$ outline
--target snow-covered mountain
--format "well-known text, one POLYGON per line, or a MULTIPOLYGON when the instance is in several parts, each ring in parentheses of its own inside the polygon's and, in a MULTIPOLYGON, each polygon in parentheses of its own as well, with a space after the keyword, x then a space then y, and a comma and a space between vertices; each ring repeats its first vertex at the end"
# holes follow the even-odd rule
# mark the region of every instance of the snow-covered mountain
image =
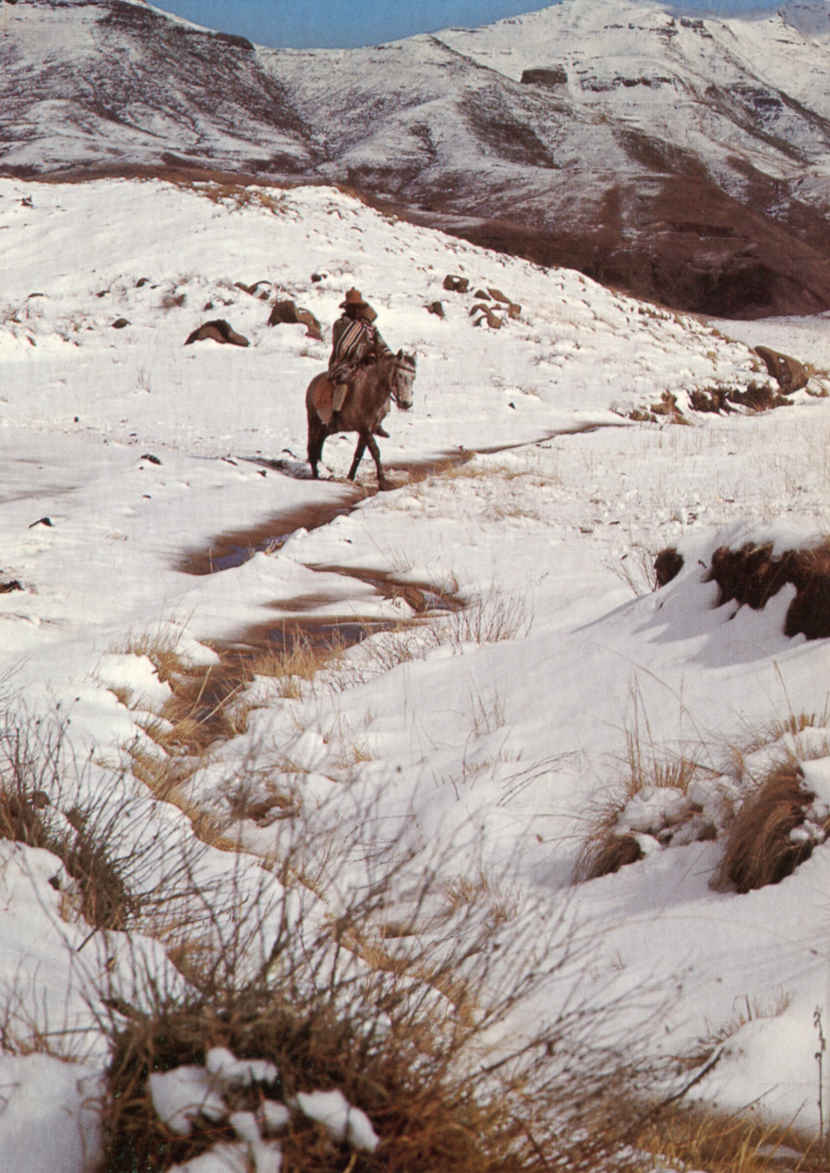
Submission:
POLYGON ((772 15, 724 19, 689 16, 645 0, 571 0, 481 29, 452 29, 358 50, 273 50, 189 24, 137 0, 21 0, 0 6, 0 170, 19 175, 83 168, 194 167, 349 184, 367 195, 391 197, 400 212, 541 261, 571 263, 589 274, 680 306, 723 314, 813 311, 830 305, 830 264, 825 257, 830 190, 830 23, 825 4, 798 1, 772 15))

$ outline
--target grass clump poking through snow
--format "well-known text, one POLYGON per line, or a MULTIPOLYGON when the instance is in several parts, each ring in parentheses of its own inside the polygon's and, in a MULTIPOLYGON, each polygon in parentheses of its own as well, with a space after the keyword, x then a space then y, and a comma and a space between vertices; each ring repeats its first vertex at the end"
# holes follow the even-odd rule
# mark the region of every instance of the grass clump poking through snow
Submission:
POLYGON ((637 1145, 646 1153, 655 1155, 654 1169, 674 1169, 705 1170, 709 1173, 772 1173, 783 1168, 796 1168, 803 1173, 827 1170, 826 1153, 822 1155, 822 1145, 788 1128, 765 1122, 747 1112, 729 1116, 681 1107, 670 1108, 637 1139, 637 1145))
POLYGON ((700 745, 697 756, 660 754, 651 744, 645 749, 638 733, 628 734, 628 778, 624 787, 596 807, 592 825, 574 869, 575 882, 611 874, 662 849, 715 838, 723 844, 722 858, 712 881, 713 887, 745 892, 781 881, 803 863, 830 835, 830 733, 826 710, 823 714, 792 714, 772 725, 741 749, 729 746, 719 767, 704 765, 700 759, 713 756, 713 746, 700 745))
POLYGON ((668 845, 715 837, 715 827, 696 784, 716 772, 685 754, 659 754, 653 745, 644 746, 639 731, 628 732, 626 755, 627 778, 624 784, 606 801, 596 805, 590 829, 576 863, 574 879, 578 882, 614 873, 624 866, 637 861, 668 845))
POLYGON ((741 893, 779 882, 791 873, 811 855, 816 845, 824 841, 830 831, 830 809, 817 802, 817 797, 806 782, 802 766, 795 760, 774 767, 754 795, 746 799, 730 826, 724 853, 715 883, 718 887, 732 887, 741 893))
POLYGON ((596 940, 582 941, 565 916, 540 941, 537 910, 506 919, 491 908, 486 888, 448 905, 437 862, 383 847, 362 855, 355 875, 355 850, 365 848, 365 817, 351 834, 333 833, 316 853, 325 857, 328 883, 318 890, 352 893, 334 916, 295 877, 316 870, 305 858, 307 842, 279 866, 280 889, 265 872, 258 892, 243 883, 213 910, 211 928, 182 968, 189 986, 172 994, 148 981, 140 1007, 109 999, 112 1052, 105 1123, 107 1173, 163 1168, 207 1154, 234 1153, 240 1167, 278 1167, 316 1171, 360 1170, 505 1172, 521 1170, 628 1168, 638 1164, 625 1149, 645 1111, 632 1110, 653 1092, 658 1074, 629 1036, 620 1040, 609 1026, 622 1007, 580 1003, 577 987, 548 1018, 518 1034, 503 1027, 533 997, 552 980, 579 982, 581 950, 587 960, 596 940), (407 907, 393 906, 405 930, 387 933, 390 892, 408 890, 407 907), (319 1104, 339 1105, 341 1126, 320 1119, 319 1104))
POLYGON ((183 846, 168 841, 170 831, 153 798, 136 793, 121 774, 113 773, 99 785, 88 785, 87 773, 94 768, 89 763, 81 770, 66 747, 64 725, 37 720, 26 724, 8 717, 0 719, 0 837, 54 853, 62 862, 67 876, 55 878, 64 890, 62 914, 68 920, 83 920, 94 930, 144 930, 151 922, 157 929, 161 919, 171 933, 178 922, 191 922, 192 873, 203 848, 191 840, 183 846))

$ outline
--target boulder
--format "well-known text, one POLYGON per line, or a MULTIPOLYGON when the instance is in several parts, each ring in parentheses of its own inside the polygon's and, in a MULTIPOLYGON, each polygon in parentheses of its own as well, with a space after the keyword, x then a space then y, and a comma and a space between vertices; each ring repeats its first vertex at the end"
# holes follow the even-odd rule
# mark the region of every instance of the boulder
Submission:
POLYGON ((482 303, 477 303, 470 309, 470 316, 474 317, 473 326, 480 326, 485 322, 491 329, 501 329, 504 320, 488 306, 482 303))
POLYGON ((445 316, 445 312, 443 304, 439 299, 428 304, 426 308, 431 313, 443 319, 445 316))
POLYGON ((505 306, 510 317, 514 319, 520 318, 521 310, 521 305, 516 303, 499 289, 491 286, 488 290, 489 296, 494 300, 505 306))
POLYGON ((272 283, 266 279, 262 279, 253 283, 249 284, 239 281, 235 282, 235 287, 253 296, 259 297, 261 299, 267 299, 269 295, 267 289, 259 288, 265 286, 271 288, 272 283))
POLYGON ((755 352, 764 363, 769 374, 777 380, 783 394, 789 394, 806 386, 809 378, 809 372, 803 363, 793 357, 774 350, 765 346, 755 346, 755 352))
POLYGON ((185 345, 191 344, 198 341, 209 339, 223 344, 227 343, 245 347, 249 346, 249 340, 243 336, 234 331, 227 321, 223 319, 216 319, 203 324, 191 333, 186 340, 185 345))
POLYGON ((268 319, 268 325, 272 326, 280 324, 295 324, 299 323, 305 325, 307 335, 318 340, 322 340, 322 329, 320 323, 310 311, 302 307, 298 307, 292 299, 283 299, 275 301, 268 319))
POLYGON ((443 288, 449 291, 463 293, 469 291, 469 279, 458 275, 448 274, 444 277, 443 288))

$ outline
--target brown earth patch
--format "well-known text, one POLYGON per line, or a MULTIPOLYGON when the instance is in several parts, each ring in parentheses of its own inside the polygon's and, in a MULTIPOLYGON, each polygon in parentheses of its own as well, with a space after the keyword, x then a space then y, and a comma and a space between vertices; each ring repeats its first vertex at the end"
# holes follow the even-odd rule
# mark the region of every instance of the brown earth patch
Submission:
POLYGON ((654 569, 657 587, 662 587, 674 579, 681 570, 684 564, 684 560, 675 547, 668 547, 658 553, 654 562, 654 569))

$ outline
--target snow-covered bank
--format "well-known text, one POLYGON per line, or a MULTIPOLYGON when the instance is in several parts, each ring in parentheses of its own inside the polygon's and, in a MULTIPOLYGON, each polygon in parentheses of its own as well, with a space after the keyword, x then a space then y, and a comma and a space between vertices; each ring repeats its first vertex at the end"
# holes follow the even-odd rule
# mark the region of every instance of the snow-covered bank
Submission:
MULTIPOLYGON (((704 760, 712 780, 726 775, 723 761, 790 714, 812 713, 823 728, 830 680, 824 645, 782 635, 787 588, 760 610, 720 606, 704 571, 716 545, 786 535, 797 545, 827 532, 828 400, 799 391, 789 406, 764 415, 695 416, 688 408, 690 392, 715 385, 744 387, 765 377, 749 347, 724 335, 772 344, 820 367, 830 365, 828 321, 708 325, 616 295, 572 272, 541 270, 384 217, 330 188, 299 189, 241 203, 228 193, 135 182, 47 185, 1 182, 0 233, 7 273, 0 303, 2 572, 0 662, 10 714, 59 715, 79 759, 92 756, 103 786, 166 693, 136 649, 158 632, 189 663, 216 657, 206 643, 301 614, 413 619, 405 594, 385 598, 340 570, 387 572, 399 580, 453 590, 469 607, 429 629, 375 636, 289 698, 263 678, 245 732, 217 747, 186 783, 186 798, 231 825, 229 792, 245 762, 255 761, 273 787, 301 797, 310 829, 360 802, 374 811, 373 839, 416 845, 454 839, 453 872, 513 870, 520 901, 545 901, 597 930, 592 966, 573 975, 586 991, 659 985, 674 991, 672 1011, 654 1030, 655 1050, 681 1048, 732 1021, 743 1002, 761 1009, 727 1041, 727 1052, 703 1092, 732 1108, 759 1097, 774 1115, 816 1125, 813 1008, 826 1004, 822 849, 783 883, 741 896, 709 888, 722 844, 694 838, 573 889, 570 882, 596 806, 626 784, 628 743, 637 736, 646 755, 681 750, 704 760), (471 449, 499 449, 437 476, 365 498, 349 513, 217 574, 196 576, 181 569, 184 554, 293 510, 349 500, 341 480, 353 453, 350 436, 327 441, 324 480, 312 482, 304 464, 304 388, 328 358, 327 334, 345 290, 355 284, 375 304, 385 339, 418 352, 415 409, 388 417, 385 463, 471 449), (269 303, 237 286, 268 281, 267 292, 297 298, 325 327, 322 343, 298 325, 267 327, 269 303), (470 311, 479 290, 499 290, 522 308, 497 331, 474 325, 470 311), (632 424, 624 415, 670 392, 692 425, 632 424), (683 574, 656 593, 648 590, 653 554, 672 544, 688 552, 683 574), (227 319, 252 345, 183 344, 193 328, 216 316, 227 319), (469 277, 468 295, 443 290, 447 272, 469 277), (444 319, 426 309, 440 299, 444 319)), ((1 922, 10 975, 44 965, 9 901, 1 922)), ((251 851, 272 853, 284 825, 249 819, 236 828, 251 851)), ((0 1153, 19 1120, 12 1105, 0 1119, 0 1153)), ((555 993, 547 990, 534 1013, 555 1013, 555 993)), ((186 820, 170 813, 170 836, 186 833, 186 820)), ((61 949, 47 961, 59 989, 61 949)), ((344 893, 332 890, 323 897, 336 913, 344 893)), ((71 934, 45 904, 58 938, 71 934)), ((367 463, 358 480, 373 489, 375 472, 367 463)))

